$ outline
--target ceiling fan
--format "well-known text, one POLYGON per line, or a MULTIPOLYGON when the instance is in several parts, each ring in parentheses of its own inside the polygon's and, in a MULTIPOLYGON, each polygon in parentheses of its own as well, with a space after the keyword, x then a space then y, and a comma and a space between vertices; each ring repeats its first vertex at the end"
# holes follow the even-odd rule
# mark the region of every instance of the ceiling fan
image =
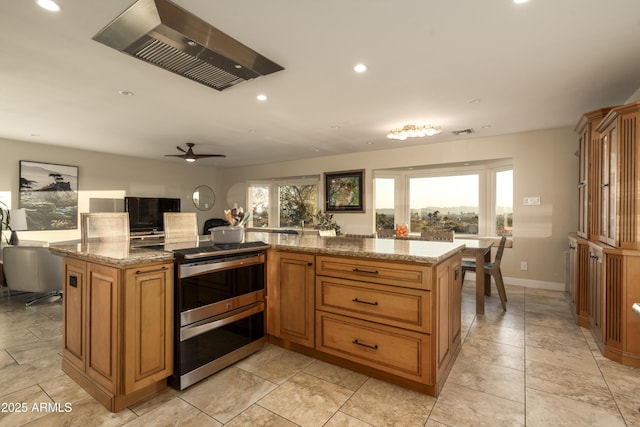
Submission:
POLYGON ((188 162, 194 162, 198 159, 210 157, 227 157, 222 154, 195 154, 192 149, 195 144, 193 143, 185 143, 189 149, 185 150, 179 146, 175 147, 180 151, 185 154, 173 155, 164 155, 170 157, 179 157, 184 159, 188 162))

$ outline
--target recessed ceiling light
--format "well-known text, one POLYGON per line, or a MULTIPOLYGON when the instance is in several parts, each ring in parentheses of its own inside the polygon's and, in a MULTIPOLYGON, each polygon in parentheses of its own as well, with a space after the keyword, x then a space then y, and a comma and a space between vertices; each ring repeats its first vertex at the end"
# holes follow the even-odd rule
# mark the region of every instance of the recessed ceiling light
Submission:
POLYGON ((365 64, 361 64, 361 63, 354 66, 354 71, 358 73, 362 73, 366 71, 367 70, 367 66, 365 64))
POLYGON ((256 96, 257 100, 261 101, 265 101, 267 100, 267 96, 263 94, 260 94, 256 96))
POLYGON ((51 0, 35 0, 35 3, 42 8, 53 12, 58 12, 61 10, 61 6, 58 5, 55 1, 51 0))
POLYGON ((518 4, 522 4, 528 2, 528 0, 513 0, 513 3, 518 4))

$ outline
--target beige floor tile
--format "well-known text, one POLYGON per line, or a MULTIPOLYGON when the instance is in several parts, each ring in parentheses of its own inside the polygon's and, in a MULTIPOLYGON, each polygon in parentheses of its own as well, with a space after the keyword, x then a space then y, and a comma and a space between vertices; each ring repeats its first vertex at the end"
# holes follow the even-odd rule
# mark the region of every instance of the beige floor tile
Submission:
POLYGON ((606 358, 600 356, 596 359, 600 369, 604 376, 607 384, 613 393, 618 394, 623 394, 629 396, 640 396, 640 369, 626 366, 606 358))
POLYGON ((300 372, 313 362, 313 358, 298 353, 273 345, 268 345, 262 350, 235 364, 236 367, 243 369, 269 381, 277 384, 281 384, 288 379, 300 372))
POLYGON ((579 353, 587 353, 591 351, 587 342, 582 332, 579 328, 572 328, 568 330, 564 329, 551 328, 532 324, 527 327, 525 336, 527 346, 534 346, 549 350, 574 350, 579 353))
POLYGON ((538 390, 550 394, 556 395, 599 406, 613 410, 616 410, 616 403, 600 372, 589 373, 577 370, 572 370, 534 361, 527 361, 526 378, 527 388, 538 390))
POLYGON ((371 378, 353 395, 340 410, 346 414, 373 425, 380 426, 396 425, 401 426, 423 426, 436 400, 436 398, 381 381, 371 378))
POLYGON ((106 427, 119 427, 136 418, 135 414, 126 408, 116 413, 112 413, 94 399, 90 398, 72 404, 69 411, 51 412, 29 424, 29 427, 74 426, 86 427, 99 425, 106 427))
POLYGON ((0 400, 2 406, 0 412, 0 426, 18 426, 23 425, 38 419, 48 414, 44 411, 40 410, 42 404, 46 405, 55 403, 42 390, 39 386, 33 384, 33 386, 5 395, 0 400))
POLYGON ((61 353, 62 349, 62 341, 61 337, 48 340, 38 340, 30 343, 13 346, 8 346, 6 350, 17 362, 18 364, 22 364, 39 359, 53 356, 53 355, 61 353))
POLYGON ((457 360, 475 360, 482 361, 486 363, 524 371, 524 357, 525 351, 524 347, 498 343, 485 339, 469 336, 459 354, 457 360))
POLYGON ((614 394, 614 398, 623 417, 628 426, 640 426, 640 396, 636 395, 635 396, 631 396, 619 394, 614 394))
POLYGON ((58 354, 54 356, 26 363, 23 365, 16 365, 7 367, 2 370, 2 375, 0 375, 0 394, 2 396, 51 379, 64 374, 61 369, 61 358, 58 354))
POLYGON ((295 376, 259 401, 259 405, 301 426, 323 426, 352 394, 352 391, 307 374, 302 373, 295 376))
POLYGON ((183 391, 180 398, 198 408, 220 422, 225 423, 235 417, 271 391, 276 388, 276 385, 257 376, 235 367, 230 367, 183 391))
POLYGON ((495 396, 447 382, 444 387, 428 419, 452 426, 487 426, 496 427, 500 426, 511 427, 525 425, 525 404, 495 396))
POLYGON ((140 416, 145 414, 161 406, 175 398, 180 396, 181 392, 178 391, 170 387, 168 387, 162 391, 158 394, 142 401, 129 407, 136 415, 140 416))
POLYGON ((344 368, 321 361, 316 360, 303 370, 304 373, 314 376, 318 378, 338 385, 347 389, 355 391, 367 380, 367 376, 344 368))
POLYGON ((516 329, 509 327, 505 327, 490 323, 485 323, 479 320, 477 320, 472 326, 469 332, 469 337, 479 338, 498 343, 506 344, 514 346, 524 347, 524 331, 520 329, 516 329))
POLYGON ((176 397, 168 401, 143 415, 132 420, 124 425, 128 427, 166 426, 201 427, 217 427, 223 425, 188 403, 176 397))
POLYGON ((572 370, 576 370, 596 375, 599 371, 598 367, 590 352, 584 352, 582 353, 574 351, 569 348, 561 349, 548 349, 532 346, 527 346, 525 354, 526 360, 549 364, 561 368, 572 370))
POLYGON ((83 400, 90 399, 91 397, 85 390, 68 376, 64 374, 39 383, 40 387, 56 402, 67 402, 74 403, 83 400))
POLYGON ((249 426, 254 427, 296 427, 296 424, 270 411, 257 405, 253 405, 233 419, 229 423, 225 423, 225 427, 245 427, 249 426))
POLYGON ((458 358, 447 380, 447 383, 453 383, 468 388, 519 402, 524 404, 525 392, 525 376, 524 371, 491 364, 471 358, 458 358))
POLYGON ((496 312, 486 312, 483 314, 476 315, 476 322, 480 324, 493 326, 496 327, 505 327, 518 330, 524 330, 525 326, 525 320, 524 313, 520 312, 516 312, 512 310, 508 310, 507 312, 502 311, 496 312))
POLYGON ((17 328, 9 329, 5 326, 0 331, 0 348, 4 349, 16 346, 37 342, 39 341, 39 338, 29 331, 28 329, 15 326, 17 328))
POLYGON ((348 415, 342 412, 338 411, 323 427, 371 427, 372 425, 356 418, 348 415))
POLYGON ((625 426, 624 420, 617 410, 612 410, 552 394, 550 394, 537 390, 527 388, 527 398, 526 414, 527 426, 531 427, 566 426, 597 426, 608 427, 625 426))

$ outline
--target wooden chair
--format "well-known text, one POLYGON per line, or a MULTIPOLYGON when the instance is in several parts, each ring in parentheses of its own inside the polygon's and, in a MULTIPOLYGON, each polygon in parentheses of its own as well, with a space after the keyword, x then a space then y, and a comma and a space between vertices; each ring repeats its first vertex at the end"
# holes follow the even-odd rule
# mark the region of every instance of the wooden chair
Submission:
POLYGON ((420 240, 439 241, 444 241, 453 242, 454 238, 454 230, 440 230, 426 231, 426 230, 421 232, 420 240))
POLYGON ((192 212, 165 212, 163 215, 165 241, 174 240, 174 241, 183 240, 194 240, 198 238, 197 214, 192 212))
POLYGON ((81 243, 112 241, 129 241, 130 235, 129 214, 125 212, 121 213, 81 213, 81 243))
POLYGON ((475 260, 462 260, 462 283, 464 283, 465 272, 468 270, 476 271, 477 274, 490 274, 494 279, 500 298, 503 309, 506 312, 506 306, 507 298, 503 279, 500 268, 500 265, 506 243, 506 237, 502 236, 493 262, 486 262, 484 265, 484 271, 477 271, 476 270, 476 264, 475 260))

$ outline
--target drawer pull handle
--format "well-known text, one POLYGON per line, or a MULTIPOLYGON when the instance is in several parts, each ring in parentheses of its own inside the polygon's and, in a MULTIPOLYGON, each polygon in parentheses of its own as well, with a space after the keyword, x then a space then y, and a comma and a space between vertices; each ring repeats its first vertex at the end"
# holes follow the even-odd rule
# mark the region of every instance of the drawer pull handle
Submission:
POLYGON ((377 301, 372 302, 361 300, 356 297, 356 298, 353 299, 352 302, 364 304, 375 306, 379 305, 377 301))
POLYGON ((379 271, 377 270, 363 270, 356 267, 355 269, 354 267, 352 271, 358 273, 375 274, 379 274, 379 271))
POLYGON ((167 269, 168 268, 163 266, 162 268, 154 269, 145 271, 139 270, 136 271, 136 275, 151 273, 155 272, 159 272, 167 270, 167 269))
POLYGON ((355 340, 352 341, 352 343, 357 345, 371 349, 376 350, 378 349, 378 345, 371 345, 359 342, 356 338, 355 340))

